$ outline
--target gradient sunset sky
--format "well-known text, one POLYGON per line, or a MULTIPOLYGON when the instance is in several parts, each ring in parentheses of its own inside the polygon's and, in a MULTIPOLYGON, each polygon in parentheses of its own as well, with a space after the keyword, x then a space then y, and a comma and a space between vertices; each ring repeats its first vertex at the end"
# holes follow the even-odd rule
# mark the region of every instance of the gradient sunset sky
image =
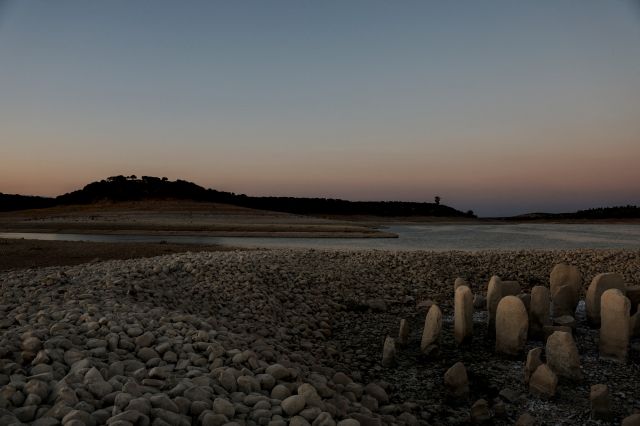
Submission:
POLYGON ((56 195, 112 175, 150 175, 191 180, 203 186, 252 195, 335 197, 357 200, 432 201, 436 193, 447 204, 485 216, 541 211, 566 211, 606 205, 640 204, 640 7, 637 1, 614 0, 456 1, 295 0, 289 1, 86 1, 0 1, 0 193, 56 195))

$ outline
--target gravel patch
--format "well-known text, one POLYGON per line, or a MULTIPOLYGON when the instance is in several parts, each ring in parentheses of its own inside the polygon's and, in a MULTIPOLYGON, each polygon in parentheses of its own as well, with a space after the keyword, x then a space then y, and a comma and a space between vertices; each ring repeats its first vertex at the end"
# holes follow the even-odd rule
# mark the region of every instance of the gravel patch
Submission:
MULTIPOLYGON (((287 425, 368 425, 467 424, 473 402, 486 399, 494 424, 512 424, 527 411, 541 424, 606 424, 590 420, 589 391, 593 383, 609 384, 615 425, 640 408, 640 343, 634 338, 625 366, 597 358, 597 331, 585 326, 581 305, 575 333, 585 379, 577 384, 560 382, 558 396, 549 401, 530 396, 523 380, 525 354, 511 358, 498 356, 486 331, 486 312, 475 312, 473 342, 460 348, 453 338, 453 282, 457 276, 466 278, 475 294, 484 293, 491 274, 518 281, 526 292, 535 285, 547 285, 552 265, 562 261, 578 266, 587 284, 598 272, 619 272, 629 284, 640 285, 640 251, 614 251, 422 252, 279 250, 185 253, 158 257, 0 272, 0 424, 75 425, 287 425), (425 359, 419 348, 425 312, 420 303, 430 299, 443 309, 443 330, 439 354, 425 359), (463 362, 470 377, 470 398, 454 401, 444 393, 443 373, 459 360, 463 362), (382 367, 382 345, 387 335, 396 337, 402 317, 410 324, 409 343, 397 350, 395 366, 382 367)), ((542 346, 542 342, 528 341, 526 349, 542 346)))

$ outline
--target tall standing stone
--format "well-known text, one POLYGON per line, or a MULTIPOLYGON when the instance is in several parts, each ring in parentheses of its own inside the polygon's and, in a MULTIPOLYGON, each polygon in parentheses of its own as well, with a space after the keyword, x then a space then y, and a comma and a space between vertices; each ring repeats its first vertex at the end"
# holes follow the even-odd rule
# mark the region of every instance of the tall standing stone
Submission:
POLYGON ((554 266, 550 274, 550 284, 552 300, 554 304, 554 316, 569 315, 573 316, 579 301, 580 293, 582 289, 582 275, 576 266, 561 263, 554 266), (559 289, 564 286, 568 286, 561 294, 557 294, 559 289))
POLYGON ((543 330, 544 326, 551 325, 550 314, 550 303, 549 288, 542 286, 534 286, 531 292, 531 303, 529 311, 529 335, 540 340, 543 336, 543 330))
POLYGON ((509 295, 517 296, 520 292, 520 284, 516 281, 502 281, 499 277, 494 275, 491 278, 488 285, 487 296, 488 326, 488 328, 490 335, 495 335, 495 323, 497 306, 502 298, 509 295))
POLYGON ((569 285, 558 286, 552 294, 553 317, 567 316, 574 316, 577 305, 575 301, 575 293, 573 288, 569 285))
POLYGON ((439 307, 434 304, 429 310, 426 317, 421 343, 421 351, 426 354, 430 353, 432 349, 438 346, 440 334, 442 326, 442 313, 439 307))
POLYGON ((600 325, 601 296, 606 291, 610 289, 617 289, 623 292, 625 291, 625 285, 623 277, 619 274, 615 273, 603 273, 595 276, 592 281, 588 289, 586 296, 586 308, 588 321, 593 325, 596 326, 600 325))
POLYGON ((628 348, 630 337, 630 302, 619 289, 609 289, 602 294, 601 303, 601 320, 600 339, 599 343, 600 347, 600 356, 606 358, 622 362, 626 361, 628 348))
POLYGON ((496 317, 496 352, 512 355, 516 355, 523 350, 526 343, 528 328, 528 315, 525 307, 522 301, 516 296, 506 296, 500 300, 497 308, 496 317))
POLYGON ((472 336, 473 326, 473 296, 469 286, 460 286, 455 290, 454 309, 454 336, 457 343, 461 344, 470 340, 472 336))
POLYGON ((488 285, 487 298, 488 328, 490 334, 493 335, 495 334, 495 318, 497 307, 499 302, 502 297, 501 280, 499 277, 494 275, 491 278, 488 285))
POLYGON ((392 337, 387 336, 384 342, 383 348, 383 352, 382 365, 386 367, 393 365, 395 361, 396 352, 395 341, 392 337))
POLYGON ((399 328, 398 339, 398 344, 402 346, 406 346, 408 343, 410 330, 408 321, 405 319, 401 319, 399 328))
POLYGON ((577 347, 571 333, 556 331, 547 339, 545 351, 546 353, 547 364, 558 376, 567 378, 573 380, 582 380, 583 374, 580 368, 580 360, 577 347))

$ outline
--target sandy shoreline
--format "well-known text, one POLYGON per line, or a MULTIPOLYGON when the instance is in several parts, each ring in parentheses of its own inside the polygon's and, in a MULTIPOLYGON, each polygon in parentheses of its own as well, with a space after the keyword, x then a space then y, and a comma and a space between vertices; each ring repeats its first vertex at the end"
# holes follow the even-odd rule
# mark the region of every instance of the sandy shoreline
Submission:
MULTIPOLYGON (((640 341, 633 339, 626 366, 600 360, 597 355, 597 331, 580 324, 575 332, 586 380, 577 384, 561 383, 558 395, 549 401, 530 396, 522 380, 523 355, 513 358, 494 355, 492 341, 487 336, 482 309, 474 315, 474 340, 470 347, 458 348, 452 337, 453 279, 460 275, 471 282, 473 292, 483 294, 491 274, 519 281, 526 292, 534 285, 547 283, 551 266, 562 261, 578 265, 587 284, 596 273, 610 271, 621 272, 628 284, 640 285, 640 251, 604 250, 481 252, 416 252, 288 250, 258 250, 174 254, 160 257, 96 262, 74 266, 28 269, 0 272, 0 365, 1 401, 0 416, 83 417, 83 413, 69 414, 79 406, 99 425, 110 419, 159 419, 170 424, 200 424, 285 425, 297 415, 296 424, 333 424, 352 418, 365 425, 467 424, 471 404, 482 397, 488 401, 492 410, 494 425, 512 425, 521 414, 528 411, 541 424, 602 424, 589 421, 589 386, 604 382, 612 388, 613 425, 640 408, 637 385, 640 380, 640 341), (438 303, 444 312, 441 356, 423 360, 418 350, 424 312, 417 304, 428 299, 438 303), (442 375, 455 361, 463 361, 469 372, 472 393, 467 400, 450 400, 443 389, 442 375), (409 346, 399 350, 396 366, 385 368, 379 364, 384 336, 396 336, 399 318, 408 318, 411 328, 409 346), (31 379, 45 382, 44 395, 36 406, 26 406, 17 395, 31 379), (288 395, 301 394, 303 382, 314 396, 294 416, 288 395), (28 346, 49 348, 49 361, 28 362, 28 346)), ((543 343, 530 341, 527 350, 543 343)))
POLYGON ((295 238, 299 237, 336 238, 395 238, 395 234, 382 231, 373 223, 362 223, 336 219, 328 219, 249 209, 233 206, 208 203, 166 201, 146 201, 140 202, 96 204, 84 206, 71 206, 0 213, 0 232, 24 232, 147 235, 193 235, 219 237, 278 237, 295 238))

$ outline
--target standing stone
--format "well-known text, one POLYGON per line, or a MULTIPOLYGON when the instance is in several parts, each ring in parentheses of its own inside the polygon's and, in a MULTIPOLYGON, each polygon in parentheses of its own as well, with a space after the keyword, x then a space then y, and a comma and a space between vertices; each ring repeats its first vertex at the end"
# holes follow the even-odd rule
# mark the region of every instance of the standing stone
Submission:
POLYGON ((448 392, 451 396, 458 398, 466 397, 469 392, 469 387, 468 378, 465 366, 462 362, 458 362, 447 370, 444 376, 445 385, 448 392))
POLYGON ((473 326, 473 298, 471 290, 468 286, 460 286, 455 290, 454 311, 454 331, 455 339, 458 344, 461 344, 470 340, 472 336, 473 326))
POLYGON ((529 312, 529 332, 530 336, 540 340, 543 336, 543 330, 544 326, 552 324, 551 323, 549 311, 550 311, 550 305, 549 288, 542 286, 534 286, 531 292, 531 304, 529 312))
POLYGON ((488 328, 490 335, 495 335, 495 322, 497 306, 502 298, 509 295, 517 296, 520 292, 520 287, 518 282, 514 281, 502 281, 499 277, 494 275, 491 278, 488 285, 487 296, 488 326, 488 328))
POLYGON ((554 305, 554 316, 565 315, 574 315, 577 306, 579 301, 580 293, 582 289, 582 275, 576 266, 561 263, 554 266, 550 274, 550 280, 551 294, 554 305), (562 291, 558 296, 558 292, 562 286, 569 286, 562 291), (555 313, 557 308, 558 314, 555 313))
POLYGON ((577 302, 575 300, 575 291, 570 285, 564 285, 556 288, 555 292, 552 295, 553 313, 553 317, 557 317, 567 315, 573 316, 575 314, 575 310, 577 306, 577 302))
POLYGON ((421 351, 426 354, 430 353, 433 349, 437 347, 439 342, 439 338, 442 326, 442 313, 439 307, 435 304, 431 306, 426 317, 421 343, 421 351))
POLYGON ((591 410, 591 415, 592 419, 601 420, 610 420, 612 412, 610 407, 609 390, 607 384, 596 384, 591 386, 590 394, 591 410))
POLYGON ((495 318, 497 307, 499 302, 502 297, 501 286, 501 279, 497 276, 493 275, 491 278, 488 285, 487 296, 487 300, 488 324, 488 328, 490 335, 495 335, 495 318))
POLYGON ((530 312, 531 300, 531 295, 526 293, 521 293, 517 295, 523 303, 527 312, 530 312))
POLYGON ((531 376, 540 365, 542 365, 541 357, 542 353, 542 348, 539 347, 532 349, 528 352, 524 370, 524 379, 525 383, 529 383, 531 376))
POLYGON ((546 398, 550 398, 554 396, 556 392, 558 380, 556 374, 545 364, 541 364, 535 371, 530 378, 529 385, 530 392, 535 395, 546 398))
POLYGON ((383 348, 383 352, 382 365, 386 367, 393 365, 395 361, 396 352, 395 341, 392 337, 387 336, 385 340, 383 348))
POLYGON ((516 355, 524 349, 526 342, 528 327, 528 314, 522 301, 516 296, 506 296, 499 302, 496 314, 496 352, 512 355, 516 355))
POLYGON ((583 374, 580 368, 580 360, 577 347, 571 334, 566 332, 556 331, 547 339, 545 351, 546 353, 547 364, 558 376, 567 378, 573 380, 582 380, 583 374))
POLYGON ((619 274, 615 273, 603 273, 595 276, 592 281, 588 289, 586 296, 586 308, 588 321, 593 325, 596 326, 600 325, 601 297, 606 290, 613 289, 618 289, 623 292, 625 291, 625 285, 623 277, 619 274))
POLYGON ((600 356, 606 358, 622 362, 625 362, 627 357, 627 350, 630 338, 630 302, 619 289, 609 289, 604 292, 601 299, 601 313, 600 346, 600 356))
POLYGON ((454 284, 454 293, 456 289, 457 290, 458 287, 465 286, 470 287, 468 283, 464 278, 459 277, 455 279, 454 284))
POLYGON ((399 328, 398 339, 398 344, 402 346, 406 346, 408 343, 410 330, 408 321, 405 319, 401 319, 399 328))

